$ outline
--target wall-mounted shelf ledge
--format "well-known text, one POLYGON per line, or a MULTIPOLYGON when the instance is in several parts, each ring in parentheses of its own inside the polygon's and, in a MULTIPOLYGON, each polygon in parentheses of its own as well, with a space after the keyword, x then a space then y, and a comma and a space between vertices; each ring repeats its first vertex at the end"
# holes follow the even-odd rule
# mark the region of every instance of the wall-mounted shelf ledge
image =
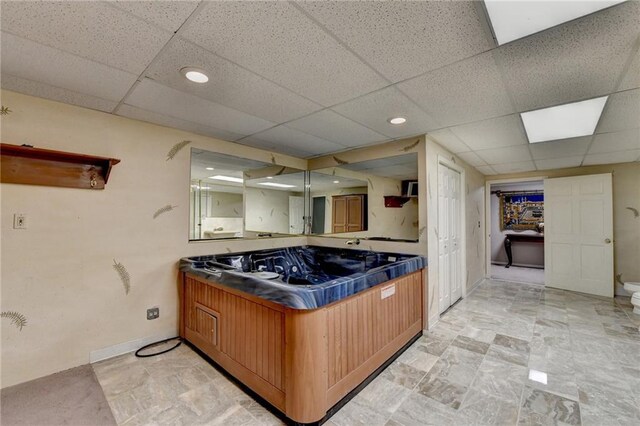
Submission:
POLYGON ((90 189, 104 189, 109 177, 111 169, 114 165, 120 163, 119 159, 36 148, 29 146, 21 146, 2 143, 0 147, 1 167, 0 182, 7 183, 90 189))
POLYGON ((399 196, 384 196, 384 203, 385 207, 390 208, 400 208, 405 204, 411 199, 411 197, 399 196))

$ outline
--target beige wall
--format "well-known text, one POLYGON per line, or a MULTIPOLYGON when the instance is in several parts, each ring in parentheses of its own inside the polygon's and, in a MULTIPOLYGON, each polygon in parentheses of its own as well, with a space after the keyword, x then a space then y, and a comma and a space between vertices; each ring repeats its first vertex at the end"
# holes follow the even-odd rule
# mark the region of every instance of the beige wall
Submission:
MULTIPOLYGON (((640 281, 640 220, 628 207, 640 210, 640 162, 593 166, 504 175, 487 176, 487 180, 496 180, 538 176, 551 178, 606 173, 613 173, 613 210, 614 232, 614 266, 615 274, 622 274, 623 279, 629 281, 640 281)), ((624 294, 620 285, 616 283, 616 294, 624 294)))
POLYGON ((468 291, 485 277, 485 257, 484 234, 485 221, 484 216, 484 176, 474 168, 432 140, 427 136, 426 141, 427 205, 427 240, 429 257, 428 279, 429 285, 428 310, 429 314, 429 325, 434 324, 439 318, 438 296, 439 292, 438 283, 439 272, 437 231, 438 227, 438 164, 441 159, 450 161, 464 170, 465 178, 465 217, 466 225, 465 234, 466 256, 466 277, 462 277, 468 291))
POLYGON ((245 225, 247 230, 258 232, 279 233, 290 234, 289 209, 289 196, 303 196, 301 193, 276 190, 246 187, 245 192, 246 211, 245 214, 245 225))
MULTIPOLYGON (((272 153, 189 133, 3 90, 1 102, 13 112, 1 118, 3 142, 118 158, 122 160, 113 170, 105 190, 100 191, 7 184, 1 184, 1 309, 19 311, 27 317, 29 324, 20 331, 3 318, 1 341, 1 386, 5 387, 89 362, 89 352, 137 339, 177 333, 177 261, 184 256, 302 244, 307 243, 304 237, 267 239, 263 240, 188 242, 190 165, 189 148, 195 147, 271 163, 272 153), (114 259, 126 267, 131 277, 131 291, 127 296, 113 266, 114 259), (14 212, 28 215, 28 230, 13 230, 12 224, 14 212), (179 152, 173 160, 167 161, 166 154, 176 143, 190 139, 192 144, 179 152), (160 319, 146 321, 146 308, 160 306, 160 319), (168 204, 178 207, 153 219, 154 211, 168 204)), ((304 170, 307 161, 273 153, 278 163, 304 170)))

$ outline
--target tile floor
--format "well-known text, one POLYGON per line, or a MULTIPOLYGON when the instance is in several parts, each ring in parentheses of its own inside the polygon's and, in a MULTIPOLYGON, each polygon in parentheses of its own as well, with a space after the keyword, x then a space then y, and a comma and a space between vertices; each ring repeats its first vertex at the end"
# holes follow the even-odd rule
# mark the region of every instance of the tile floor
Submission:
POLYGON ((491 264, 491 278, 498 280, 516 282, 544 285, 544 269, 531 268, 512 266, 506 269, 504 265, 491 264))
MULTIPOLYGON (((422 337, 368 386, 325 424, 338 426, 365 425, 537 425, 541 424, 639 425, 640 418, 640 317, 633 315, 627 299, 610 300, 531 285, 486 280, 470 295, 445 313, 440 322, 422 337)), ((149 424, 268 424, 280 424, 279 420, 248 396, 187 347, 183 347, 156 358, 138 359, 131 354, 95 364, 94 368, 117 422, 124 425, 149 424)))

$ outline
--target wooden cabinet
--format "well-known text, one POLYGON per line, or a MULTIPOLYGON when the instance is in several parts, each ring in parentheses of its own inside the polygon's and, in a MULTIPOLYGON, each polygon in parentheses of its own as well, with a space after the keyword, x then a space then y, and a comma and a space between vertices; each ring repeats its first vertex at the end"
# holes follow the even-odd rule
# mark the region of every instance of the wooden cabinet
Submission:
POLYGON ((367 230, 367 194, 356 194, 354 195, 341 195, 332 197, 332 233, 357 232, 367 230))

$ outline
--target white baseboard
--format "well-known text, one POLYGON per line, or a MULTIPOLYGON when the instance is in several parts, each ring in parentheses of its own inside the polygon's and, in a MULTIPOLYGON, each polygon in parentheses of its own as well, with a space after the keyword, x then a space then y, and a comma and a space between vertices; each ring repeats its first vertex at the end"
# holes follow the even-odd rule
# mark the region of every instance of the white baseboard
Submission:
POLYGON ((150 336, 122 343, 108 347, 96 350, 90 352, 90 363, 93 363, 104 360, 134 351, 145 345, 155 342, 174 337, 178 335, 177 330, 172 330, 154 336, 150 336))
POLYGON ((488 278, 482 277, 475 282, 468 288, 467 289, 466 293, 465 298, 469 296, 483 281, 487 279, 488 278))
MULTIPOLYGON (((531 268, 536 269, 544 269, 544 265, 534 264, 516 263, 512 263, 512 266, 519 267, 531 268)), ((507 262, 497 261, 492 261, 492 265, 503 266, 507 265, 507 262)))

